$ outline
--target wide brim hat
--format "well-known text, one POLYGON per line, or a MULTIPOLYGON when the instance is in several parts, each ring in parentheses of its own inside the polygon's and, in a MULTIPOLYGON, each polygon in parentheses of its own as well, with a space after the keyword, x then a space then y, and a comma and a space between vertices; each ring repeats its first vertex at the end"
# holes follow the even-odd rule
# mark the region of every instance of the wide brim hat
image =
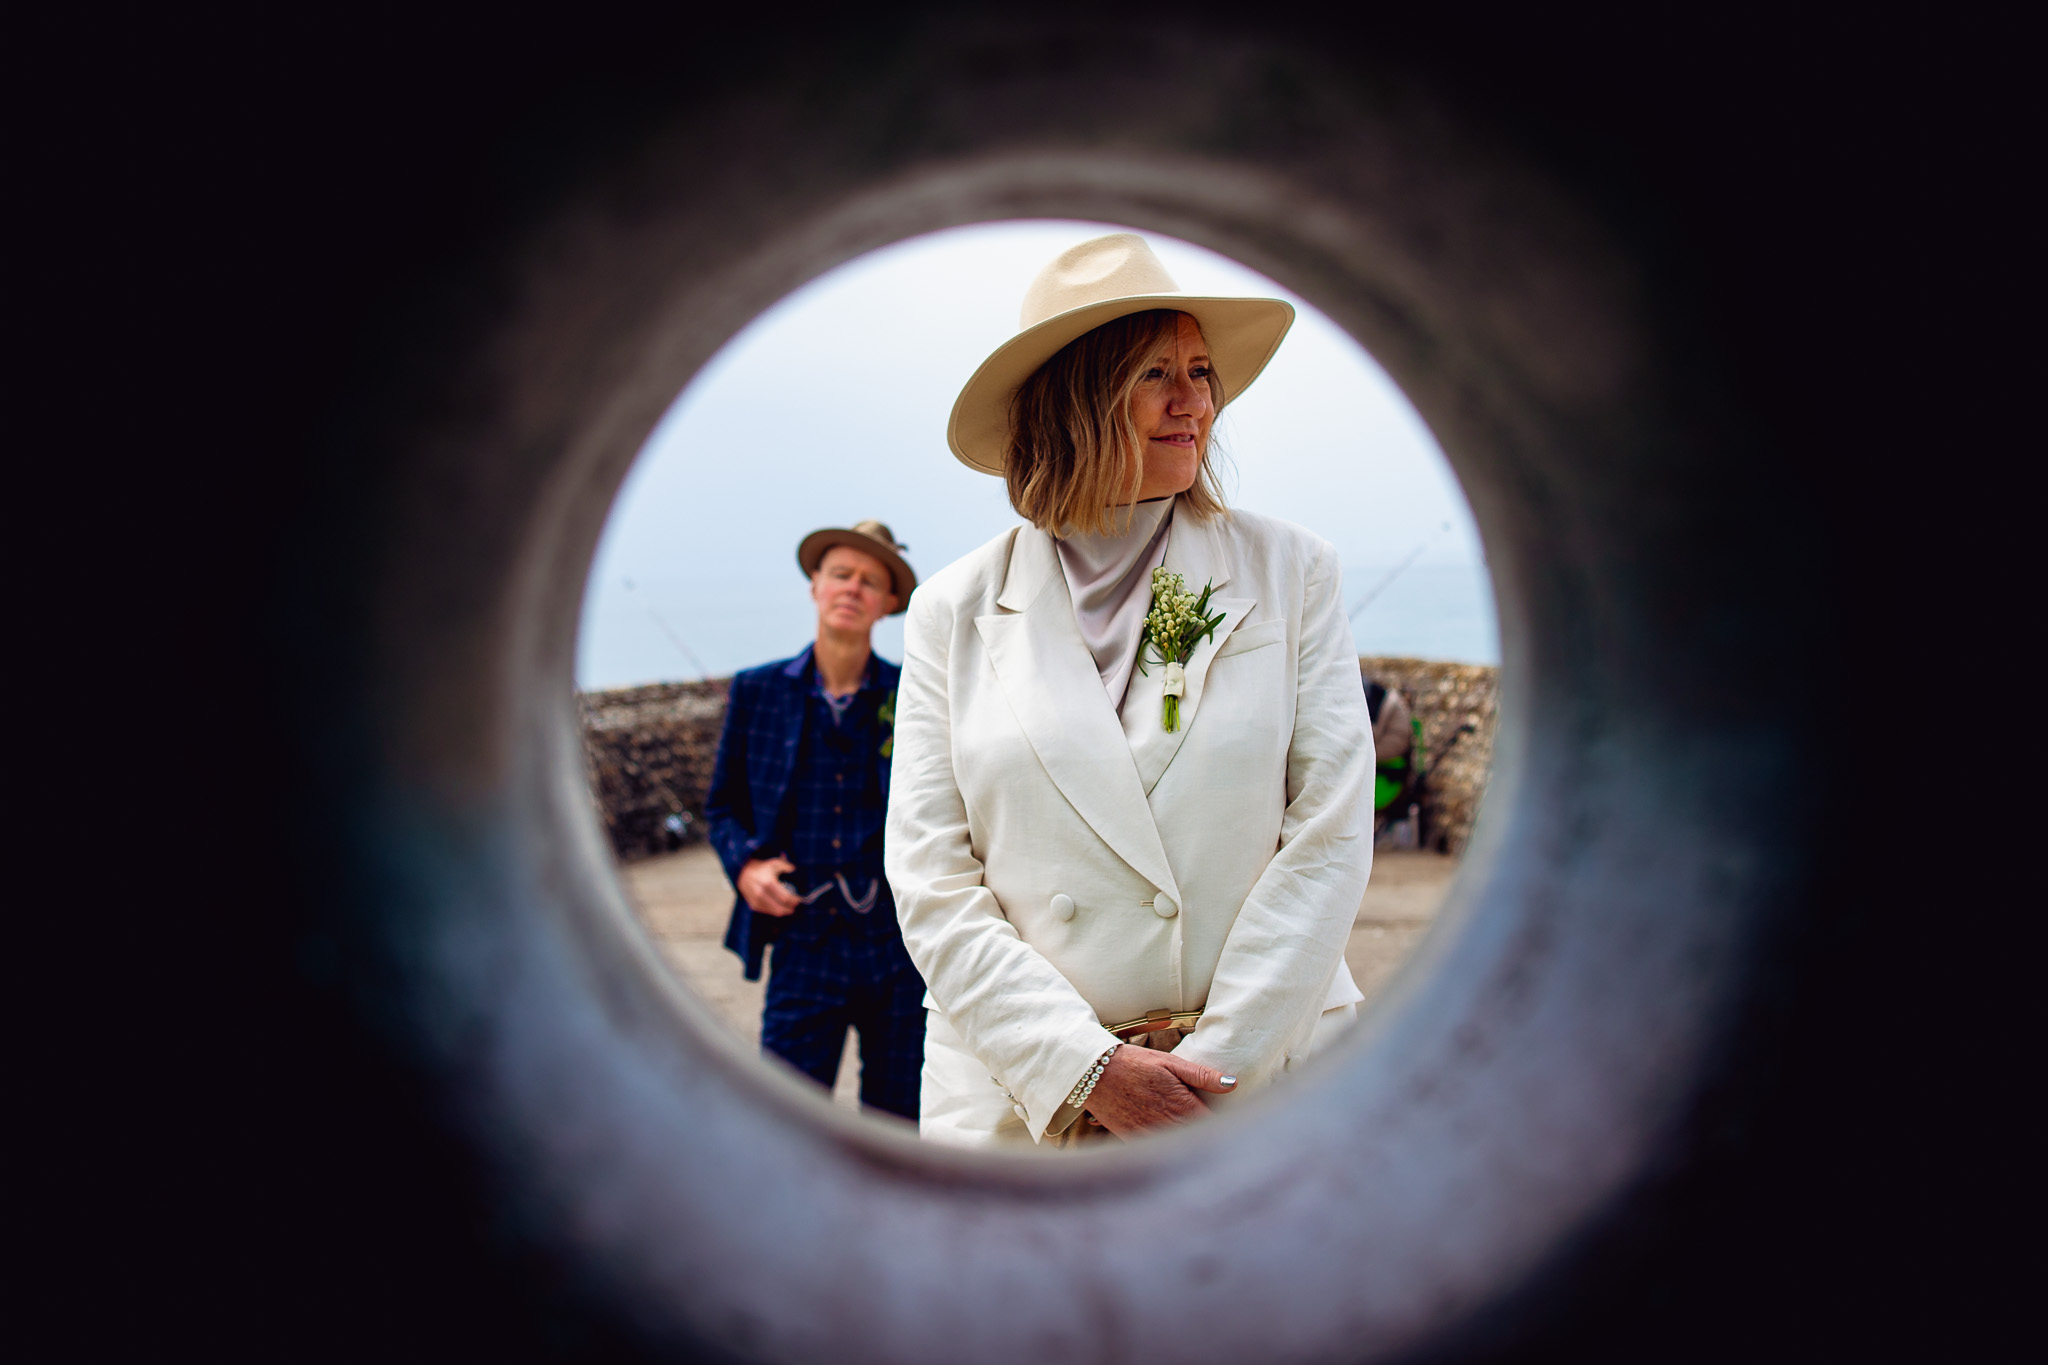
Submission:
POLYGON ((1146 240, 1134 234, 1115 233, 1078 244, 1047 265, 1028 287, 1020 314, 1019 331, 985 360, 960 392, 949 419, 948 440, 953 453, 967 466, 992 475, 1003 475, 1013 399, 1022 383, 1064 347, 1091 330, 1119 317, 1153 309, 1173 309, 1193 315, 1204 333, 1212 366, 1223 385, 1226 404, 1247 389, 1274 355, 1295 318, 1293 306, 1280 299, 1190 294, 1180 290, 1146 240))
POLYGON ((909 547, 897 543, 892 531, 883 523, 871 519, 858 522, 849 528, 823 528, 812 532, 801 541, 797 550, 797 561, 807 579, 817 572, 827 552, 835 546, 847 546, 872 556, 886 565, 892 576, 893 591, 899 600, 899 607, 890 615, 898 615, 907 609, 910 596, 919 580, 901 553, 909 547))

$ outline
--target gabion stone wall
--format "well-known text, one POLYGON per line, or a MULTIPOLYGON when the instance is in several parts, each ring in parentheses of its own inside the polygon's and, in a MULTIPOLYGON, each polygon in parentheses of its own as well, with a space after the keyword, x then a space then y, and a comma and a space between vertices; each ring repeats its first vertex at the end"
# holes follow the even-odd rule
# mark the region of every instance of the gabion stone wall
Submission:
POLYGON ((730 678, 692 682, 664 683, 578 695, 587 770, 597 805, 613 850, 624 861, 673 850, 703 837, 703 803, 710 782, 727 701, 730 678))
MULTIPOLYGON (((703 837, 703 808, 723 721, 730 680, 724 678, 585 693, 578 696, 587 766, 595 799, 613 849, 623 861, 674 850, 703 837)), ((1466 846, 1489 767, 1496 712, 1497 671, 1494 667, 1369 656, 1360 660, 1362 673, 1403 694, 1423 723, 1428 757, 1444 756, 1432 772, 1424 804, 1424 846, 1456 855, 1466 846), (1453 735, 1468 721, 1476 728, 1445 750, 1453 735)))
POLYGON ((1423 846, 1459 855, 1468 841, 1490 768, 1498 699, 1497 667, 1369 655, 1360 659, 1362 675, 1404 695, 1415 717, 1423 721, 1424 761, 1431 766, 1423 802, 1423 846), (1459 737, 1457 732, 1468 723, 1474 730, 1459 737))

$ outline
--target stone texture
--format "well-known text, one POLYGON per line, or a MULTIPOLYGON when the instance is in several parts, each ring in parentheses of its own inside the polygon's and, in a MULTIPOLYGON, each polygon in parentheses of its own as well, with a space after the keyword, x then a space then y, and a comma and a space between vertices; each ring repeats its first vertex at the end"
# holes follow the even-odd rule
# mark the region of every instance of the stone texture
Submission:
POLYGON ((1498 669, 1493 666, 1451 663, 1399 657, 1367 656, 1360 661, 1362 675, 1404 695, 1415 717, 1423 722, 1423 763, 1429 766, 1423 801, 1423 846, 1439 852, 1461 854, 1468 841, 1489 774, 1498 703, 1498 669), (1469 724, 1472 732, 1459 735, 1460 728, 1469 724))
POLYGON ((729 690, 730 679, 664 683, 578 695, 587 772, 604 826, 617 857, 629 861, 672 850, 703 838, 703 803, 710 783, 729 690), (664 825, 672 814, 687 817, 687 827, 678 834, 664 825))
MULTIPOLYGON (((631 861, 702 841, 703 805, 714 763, 730 684, 729 678, 583 693, 578 698, 587 766, 596 802, 613 849, 622 860, 631 861), (664 825, 675 814, 688 818, 681 834, 664 825)), ((1430 774, 1423 803, 1424 846, 1439 852, 1460 854, 1469 838, 1489 768, 1497 705, 1497 671, 1494 667, 1388 657, 1361 658, 1361 673, 1403 693, 1414 715, 1423 721, 1426 759, 1440 760, 1430 774), (1475 728, 1451 743, 1466 723, 1475 728)))

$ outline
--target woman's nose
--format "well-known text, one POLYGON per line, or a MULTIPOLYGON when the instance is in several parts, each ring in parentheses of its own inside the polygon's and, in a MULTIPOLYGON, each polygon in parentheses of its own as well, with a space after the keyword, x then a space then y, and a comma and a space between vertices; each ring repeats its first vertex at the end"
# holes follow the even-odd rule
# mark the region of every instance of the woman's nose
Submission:
POLYGON ((1170 411, 1172 415, 1198 415, 1206 409, 1211 397, 1206 384, 1189 376, 1184 376, 1175 383, 1171 396, 1170 411))

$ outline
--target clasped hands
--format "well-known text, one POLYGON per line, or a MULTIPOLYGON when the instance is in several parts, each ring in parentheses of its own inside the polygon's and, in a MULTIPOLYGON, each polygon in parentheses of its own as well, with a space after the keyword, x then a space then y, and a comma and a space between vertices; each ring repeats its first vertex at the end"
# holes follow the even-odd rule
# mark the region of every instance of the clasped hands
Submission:
POLYGON ((1154 1129, 1174 1127, 1205 1115, 1209 1108, 1197 1093, 1230 1094, 1236 1088, 1236 1077, 1225 1077, 1217 1068, 1137 1045, 1126 1044, 1115 1049, 1085 1104, 1092 1119, 1122 1139, 1154 1129))
MULTIPOLYGON (((1176 1126, 1206 1115, 1207 1106, 1197 1093, 1230 1094, 1237 1079, 1223 1076, 1217 1068, 1132 1043, 1116 1048, 1086 1103, 1092 1119, 1121 1138, 1152 1130, 1176 1126)), ((781 880, 796 867, 783 856, 747 861, 737 880, 738 891, 751 909, 777 918, 793 914, 802 902, 781 880)))

